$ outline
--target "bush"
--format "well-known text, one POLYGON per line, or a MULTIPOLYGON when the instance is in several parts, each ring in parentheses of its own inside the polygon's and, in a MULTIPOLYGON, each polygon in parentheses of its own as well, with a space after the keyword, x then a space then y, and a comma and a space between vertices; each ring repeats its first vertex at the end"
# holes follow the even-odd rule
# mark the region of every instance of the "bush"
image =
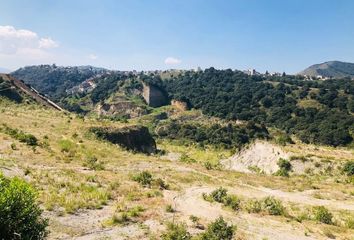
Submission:
POLYGON ((140 183, 142 186, 146 187, 150 187, 153 180, 152 174, 151 173, 147 171, 144 171, 138 174, 133 177, 133 180, 140 183))
POLYGON ((229 207, 236 211, 240 209, 240 200, 237 196, 233 195, 228 195, 224 200, 224 205, 228 206, 229 207))
POLYGON ((98 159, 94 156, 89 156, 86 161, 84 165, 85 166, 92 170, 104 170, 104 166, 102 162, 98 161, 98 159))
POLYGON ((266 197, 262 202, 262 206, 263 210, 267 212, 268 214, 273 215, 283 215, 284 213, 284 208, 280 200, 278 200, 273 197, 266 197))
POLYGON ((221 216, 217 219, 208 225, 206 232, 202 234, 201 239, 204 240, 230 240, 232 239, 234 234, 235 228, 233 225, 228 225, 221 216))
POLYGON ((280 176, 288 177, 289 175, 289 171, 290 171, 292 167, 290 162, 288 160, 281 158, 280 158, 277 163, 278 167, 279 165, 279 169, 275 174, 275 175, 280 176))
POLYGON ((323 206, 318 206, 313 208, 314 219, 319 222, 327 224, 333 224, 332 220, 333 216, 329 211, 328 209, 323 206))
POLYGON ((42 218, 41 215, 42 211, 36 203, 36 194, 32 187, 24 181, 16 177, 11 179, 5 178, 0 172, 0 233, 1 239, 44 239, 47 234, 46 228, 48 224, 47 220, 42 218))
POLYGON ((25 143, 30 146, 38 146, 38 140, 34 135, 26 133, 20 130, 11 128, 5 125, 4 126, 4 132, 14 138, 20 141, 21 142, 25 143))
POLYGON ((246 204, 246 206, 245 207, 248 213, 258 213, 262 211, 262 203, 260 201, 256 200, 249 200, 246 204))
POLYGON ((349 176, 350 176, 354 175, 354 161, 348 161, 350 162, 346 162, 343 167, 343 171, 349 176))
POLYGON ((226 199, 227 193, 227 189, 226 189, 222 187, 219 188, 213 191, 210 195, 214 201, 221 203, 224 202, 225 197, 226 199))
POLYGON ((157 180, 156 178, 156 182, 155 180, 157 186, 161 189, 159 190, 168 190, 169 188, 169 186, 163 179, 159 178, 157 180))
POLYGON ((191 239, 191 235, 186 229, 186 225, 184 224, 180 224, 168 223, 166 232, 161 235, 161 239, 164 240, 187 240, 191 239))
POLYGON ((165 209, 166 211, 166 212, 170 213, 174 213, 175 211, 175 209, 171 206, 173 205, 168 204, 170 205, 167 205, 165 209))
POLYGON ((71 141, 67 139, 63 139, 59 141, 59 145, 61 152, 67 153, 71 152, 75 152, 74 151, 76 144, 71 141))

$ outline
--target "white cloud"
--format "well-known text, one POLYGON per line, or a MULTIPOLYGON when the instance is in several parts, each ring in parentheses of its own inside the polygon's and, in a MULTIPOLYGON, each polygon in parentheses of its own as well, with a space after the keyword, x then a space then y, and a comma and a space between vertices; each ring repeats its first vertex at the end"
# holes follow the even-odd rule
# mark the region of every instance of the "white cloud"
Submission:
POLYGON ((47 49, 58 47, 59 45, 58 43, 50 38, 40 38, 37 33, 29 30, 21 29, 17 29, 12 26, 0 26, 0 54, 8 56, 18 56, 32 58, 37 59, 45 57, 48 55, 47 49))
POLYGON ((59 47, 59 44, 55 41, 50 38, 41 38, 39 41, 39 48, 46 49, 54 48, 59 47))
POLYGON ((99 57, 98 56, 94 54, 90 54, 88 57, 90 58, 88 59, 95 60, 99 57))
POLYGON ((167 57, 164 62, 166 65, 177 65, 181 63, 182 61, 179 59, 172 57, 167 57))

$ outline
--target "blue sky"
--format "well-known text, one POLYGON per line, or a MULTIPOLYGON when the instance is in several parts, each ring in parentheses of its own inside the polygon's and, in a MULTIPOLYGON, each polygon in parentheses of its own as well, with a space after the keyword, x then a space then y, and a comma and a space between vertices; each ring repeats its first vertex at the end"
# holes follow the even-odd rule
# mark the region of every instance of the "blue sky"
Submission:
POLYGON ((350 0, 199 0, 75 0, 52 1, 48 0, 2 0, 0 10, 0 67, 15 69, 22 66, 45 63, 63 65, 93 65, 122 70, 139 70, 156 69, 210 67, 240 69, 255 68, 260 71, 274 71, 295 73, 312 64, 332 60, 354 62, 354 1, 350 0))

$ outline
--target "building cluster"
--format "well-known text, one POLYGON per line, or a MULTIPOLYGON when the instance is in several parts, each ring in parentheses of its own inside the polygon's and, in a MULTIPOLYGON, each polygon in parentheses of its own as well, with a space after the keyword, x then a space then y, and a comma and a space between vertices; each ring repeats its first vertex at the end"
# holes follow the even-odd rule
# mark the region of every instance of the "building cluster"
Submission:
POLYGON ((263 74, 259 72, 254 69, 247 69, 249 70, 244 70, 243 72, 248 75, 251 76, 282 76, 282 73, 276 72, 269 73, 267 70, 264 74, 263 74))

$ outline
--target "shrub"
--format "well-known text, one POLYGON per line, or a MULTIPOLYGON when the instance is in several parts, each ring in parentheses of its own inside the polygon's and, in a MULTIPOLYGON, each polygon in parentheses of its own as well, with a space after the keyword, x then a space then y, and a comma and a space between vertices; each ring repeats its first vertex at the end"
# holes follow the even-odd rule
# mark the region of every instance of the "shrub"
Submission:
POLYGON ((354 175, 354 161, 348 161, 350 162, 346 162, 343 167, 343 171, 349 176, 350 176, 354 175))
POLYGON ((169 186, 163 179, 159 178, 157 179, 155 180, 157 181, 155 181, 157 185, 160 189, 161 190, 165 190, 169 189, 169 186))
POLYGON ((215 164, 208 161, 209 162, 205 162, 204 165, 204 167, 208 170, 214 170, 212 169, 216 170, 220 170, 222 169, 222 165, 219 163, 217 163, 215 164))
POLYGON ((182 162, 189 163, 195 163, 196 161, 196 160, 190 157, 185 153, 182 153, 182 154, 180 158, 181 163, 182 162))
POLYGON ((350 229, 354 229, 354 217, 348 217, 350 218, 346 219, 345 223, 346 227, 350 229))
POLYGON ((14 138, 20 141, 21 142, 25 143, 30 146, 37 146, 38 144, 38 140, 34 135, 26 133, 20 130, 11 128, 5 125, 4 126, 4 132, 14 138))
POLYGON ((328 209, 323 206, 317 206, 313 208, 314 219, 319 222, 327 224, 333 224, 332 220, 333 216, 329 211, 328 209))
POLYGON ((258 213, 262 211, 262 203, 260 201, 256 200, 250 200, 247 202, 245 207, 249 214, 250 213, 258 213))
POLYGON ((268 214, 273 215, 283 215, 284 213, 284 208, 280 200, 278 200, 273 197, 266 197, 262 202, 262 206, 263 210, 267 212, 268 214))
POLYGON ((201 239, 204 240, 230 240, 232 239, 234 234, 235 228, 233 225, 228 225, 221 216, 217 219, 208 225, 206 232, 201 235, 201 239))
POLYGON ((44 239, 47 233, 46 228, 48 224, 47 220, 42 218, 41 215, 42 211, 36 203, 36 194, 32 187, 24 181, 16 177, 11 179, 5 178, 0 172, 0 235, 2 239, 44 239))
POLYGON ((224 187, 219 187, 219 188, 213 191, 210 195, 214 201, 221 203, 223 202, 227 195, 227 189, 223 188, 224 187))
POLYGON ((294 142, 289 135, 285 134, 281 134, 276 140, 277 143, 284 146, 288 143, 290 144, 294 144, 294 142))
POLYGON ((224 203, 227 207, 228 206, 234 210, 235 210, 235 211, 240 209, 240 200, 237 196, 233 195, 229 195, 224 199, 224 203))
POLYGON ((175 212, 175 209, 171 206, 173 205, 167 205, 165 209, 167 213, 168 212, 171 213, 175 212))
POLYGON ((94 156, 89 156, 86 161, 84 165, 85 166, 92 170, 104 170, 104 166, 102 162, 98 161, 98 159, 94 156))
POLYGON ((112 218, 112 223, 115 224, 123 224, 121 225, 127 224, 130 220, 130 219, 127 213, 124 212, 118 215, 114 214, 112 218))
POLYGON ((168 223, 167 226, 166 232, 161 235, 161 239, 164 240, 190 240, 191 238, 191 234, 186 230, 186 226, 187 225, 183 224, 168 223))
POLYGON ((73 152, 75 148, 75 143, 74 143, 71 141, 67 139, 63 139, 59 141, 59 145, 61 152, 68 153, 73 152))
POLYGON ((280 158, 277 163, 278 167, 279 165, 279 169, 275 174, 275 175, 280 176, 288 177, 289 175, 289 173, 288 173, 291 169, 292 168, 291 164, 288 160, 281 158, 280 158))
POLYGON ((152 174, 150 172, 146 171, 142 171, 142 172, 138 174, 133 177, 133 180, 139 183, 143 186, 146 187, 150 187, 153 180, 152 174))

